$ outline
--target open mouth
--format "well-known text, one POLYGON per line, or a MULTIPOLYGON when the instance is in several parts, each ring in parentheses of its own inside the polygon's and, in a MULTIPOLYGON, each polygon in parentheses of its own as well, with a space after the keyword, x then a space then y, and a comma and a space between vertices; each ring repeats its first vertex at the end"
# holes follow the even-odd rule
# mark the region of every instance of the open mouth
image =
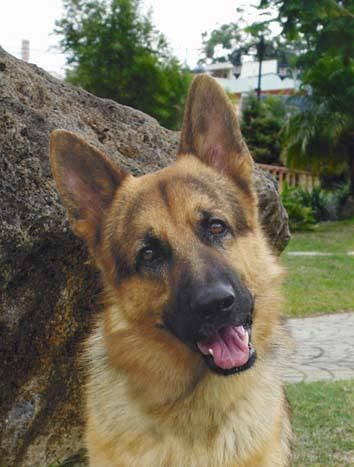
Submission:
POLYGON ((197 347, 203 356, 207 364, 212 371, 225 376, 236 374, 251 368, 255 362, 256 358, 256 351, 250 340, 251 328, 241 325, 237 326, 231 325, 226 325, 208 337, 197 342, 197 347))

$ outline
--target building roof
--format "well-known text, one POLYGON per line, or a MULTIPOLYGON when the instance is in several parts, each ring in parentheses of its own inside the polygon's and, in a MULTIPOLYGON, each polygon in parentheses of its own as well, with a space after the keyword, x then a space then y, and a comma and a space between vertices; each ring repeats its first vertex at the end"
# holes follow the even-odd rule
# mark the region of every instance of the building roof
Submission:
POLYGON ((220 62, 211 64, 205 66, 205 70, 208 72, 216 71, 220 70, 231 69, 233 68, 233 65, 229 62, 220 62))
MULTIPOLYGON (((227 92, 234 93, 247 93, 253 90, 256 90, 258 86, 258 76, 251 76, 249 77, 235 79, 215 78, 219 83, 227 92)), ((276 91, 283 91, 291 89, 295 89, 296 83, 292 78, 286 78, 282 81, 276 73, 270 73, 268 74, 262 74, 261 83, 261 90, 265 92, 276 91)))
MULTIPOLYGON (((259 61, 243 61, 242 65, 240 78, 252 77, 253 76, 258 76, 259 65, 259 61)), ((206 71, 212 73, 218 71, 227 70, 231 70, 234 66, 229 62, 220 62, 204 66, 206 71)), ((262 74, 277 74, 277 62, 276 58, 271 60, 266 60, 262 61, 262 74)))

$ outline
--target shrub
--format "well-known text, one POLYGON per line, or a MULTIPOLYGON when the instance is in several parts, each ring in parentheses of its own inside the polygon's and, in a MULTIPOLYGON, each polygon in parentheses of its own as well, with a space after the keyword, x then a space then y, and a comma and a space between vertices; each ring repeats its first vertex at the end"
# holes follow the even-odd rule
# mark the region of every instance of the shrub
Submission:
POLYGON ((269 164, 282 165, 280 158, 281 149, 280 140, 280 132, 285 120, 287 112, 285 102, 280 97, 268 96, 266 99, 259 101, 255 93, 250 92, 243 102, 241 125, 243 135, 254 158, 257 162, 269 164))
POLYGON ((288 212, 289 218, 289 225, 292 230, 304 230, 313 228, 314 224, 318 222, 338 220, 340 217, 340 212, 343 205, 347 199, 350 193, 349 186, 344 185, 334 191, 328 191, 324 190, 319 187, 314 187, 312 191, 308 191, 301 188, 292 188, 285 184, 281 197, 283 203, 288 212))
POLYGON ((349 184, 344 184, 340 186, 339 186, 335 193, 338 205, 338 209, 340 209, 350 196, 351 192, 350 193, 350 188, 349 184))
POLYGON ((289 219, 289 226, 292 231, 301 230, 308 230, 312 229, 316 222, 313 214, 312 207, 304 205, 303 190, 298 189, 289 187, 285 183, 281 196, 282 202, 288 213, 289 219))
POLYGON ((319 187, 314 187, 312 191, 307 191, 302 189, 298 189, 299 197, 303 206, 310 207, 312 211, 315 221, 323 221, 332 220, 336 215, 336 206, 333 206, 334 205, 334 194, 327 192, 323 190, 319 187), (333 213, 333 207, 335 208, 333 213))

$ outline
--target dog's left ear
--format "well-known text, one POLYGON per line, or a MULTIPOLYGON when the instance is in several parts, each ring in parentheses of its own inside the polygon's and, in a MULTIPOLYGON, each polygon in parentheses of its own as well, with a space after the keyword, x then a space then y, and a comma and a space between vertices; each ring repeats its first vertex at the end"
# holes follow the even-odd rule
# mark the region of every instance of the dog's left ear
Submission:
POLYGON ((178 156, 186 154, 193 154, 210 166, 222 173, 240 181, 244 185, 252 182, 253 160, 243 139, 235 111, 229 99, 219 84, 211 77, 207 75, 199 75, 193 80, 188 96, 185 111, 180 143, 178 151, 178 156))

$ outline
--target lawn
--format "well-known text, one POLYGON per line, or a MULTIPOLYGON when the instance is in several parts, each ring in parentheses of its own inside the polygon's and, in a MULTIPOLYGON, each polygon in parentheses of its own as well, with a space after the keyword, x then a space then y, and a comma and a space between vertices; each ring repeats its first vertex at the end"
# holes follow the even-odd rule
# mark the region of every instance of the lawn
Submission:
POLYGON ((294 233, 288 247, 282 255, 282 259, 288 270, 288 274, 285 283, 286 306, 284 310, 288 316, 297 317, 348 310, 354 310, 354 256, 345 255, 349 251, 354 251, 354 219, 349 221, 321 223, 313 231, 294 233), (289 256, 287 252, 312 251, 334 254, 331 256, 289 256))
POLYGON ((310 467, 331 466, 349 467, 354 465, 354 381, 342 381, 333 383, 318 382, 314 383, 287 385, 287 392, 292 406, 293 416, 293 426, 296 437, 294 447, 294 459, 293 466, 306 466, 310 467))

